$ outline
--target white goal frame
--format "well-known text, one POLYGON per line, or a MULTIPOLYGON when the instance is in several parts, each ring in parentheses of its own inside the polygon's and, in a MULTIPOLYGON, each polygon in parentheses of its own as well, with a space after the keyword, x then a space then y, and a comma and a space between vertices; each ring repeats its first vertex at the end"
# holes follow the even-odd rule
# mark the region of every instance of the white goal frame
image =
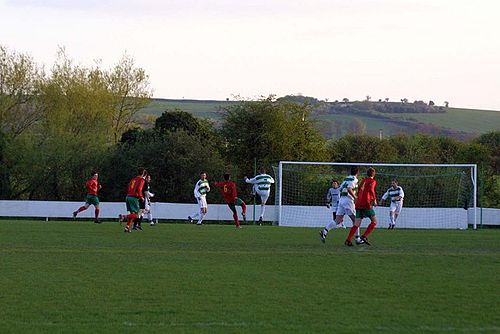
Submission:
POLYGON ((283 166, 284 164, 291 165, 320 165, 341 166, 345 166, 386 167, 428 167, 447 168, 451 167, 464 168, 469 168, 472 185, 473 200, 471 209, 473 209, 473 229, 477 230, 477 164, 408 164, 386 163, 372 163, 350 162, 314 162, 292 161, 280 161, 278 168, 278 184, 277 199, 276 203, 277 207, 277 222, 279 227, 282 216, 282 198, 283 166))

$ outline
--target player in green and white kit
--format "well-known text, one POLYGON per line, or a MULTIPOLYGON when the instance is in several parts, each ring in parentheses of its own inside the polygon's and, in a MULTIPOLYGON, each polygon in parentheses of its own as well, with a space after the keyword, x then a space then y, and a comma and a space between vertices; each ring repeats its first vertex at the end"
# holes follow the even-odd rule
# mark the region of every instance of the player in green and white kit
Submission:
MULTIPOLYGON (((356 192, 358 184, 357 176, 359 173, 359 167, 352 167, 351 170, 350 175, 345 178, 341 184, 339 188, 340 193, 340 197, 336 213, 336 226, 342 226, 343 224, 344 215, 347 214, 351 219, 354 225, 355 219, 355 214, 356 212, 354 202, 356 198, 356 192)), ((319 232, 321 242, 324 242, 330 229, 329 226, 334 226, 331 222, 324 229, 319 232)), ((359 229, 358 229, 356 238, 359 238, 359 229)))
POLYGON ((401 186, 399 186, 397 179, 392 179, 391 186, 382 197, 379 203, 382 204, 384 200, 386 200, 389 196, 391 201, 390 208, 389 217, 390 215, 390 221, 388 229, 394 229, 395 225, 396 225, 396 221, 402 209, 404 196, 404 192, 401 186))
POLYGON ((332 180, 332 187, 328 190, 326 199, 327 201, 327 208, 331 209, 332 215, 332 220, 327 224, 323 230, 319 232, 321 241, 325 242, 325 238, 329 230, 337 228, 346 228, 343 222, 341 224, 337 224, 336 219, 336 212, 338 208, 338 204, 340 197, 340 189, 338 180, 332 180))
POLYGON ((250 179, 245 176, 244 180, 246 183, 250 183, 254 185, 253 188, 255 193, 258 194, 261 200, 261 213, 259 219, 259 223, 262 223, 265 211, 265 205, 269 197, 270 193, 271 184, 275 182, 271 176, 267 174, 265 168, 261 167, 259 170, 259 174, 254 177, 250 179))
POLYGON ((197 200, 199 207, 199 211, 188 217, 188 221, 192 223, 194 219, 198 218, 197 225, 202 225, 202 221, 208 210, 208 207, 206 199, 206 195, 210 190, 209 182, 208 181, 206 172, 200 172, 200 180, 196 184, 194 190, 194 195, 197 200))

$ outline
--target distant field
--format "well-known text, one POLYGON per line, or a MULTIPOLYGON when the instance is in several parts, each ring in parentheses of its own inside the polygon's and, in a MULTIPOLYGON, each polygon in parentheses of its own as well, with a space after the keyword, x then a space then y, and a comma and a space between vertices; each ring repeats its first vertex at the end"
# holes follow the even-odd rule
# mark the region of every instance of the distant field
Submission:
POLYGON ((433 114, 427 113, 413 113, 391 114, 389 115, 394 118, 407 120, 414 119, 419 121, 432 124, 437 126, 449 128, 467 132, 477 133, 479 134, 494 131, 500 131, 500 111, 491 111, 470 109, 450 108, 447 113, 437 113, 433 114))
POLYGON ((347 230, 333 230, 324 245, 318 240, 317 229, 246 226, 240 231, 229 225, 205 225, 163 224, 153 227, 145 226, 145 232, 124 233, 116 222, 97 225, 91 223, 0 220, 0 296, 2 307, 0 333, 320 333, 500 333, 500 301, 497 289, 500 285, 500 230, 375 230, 371 238, 372 246, 344 247, 343 241, 347 230))
POLYGON ((237 102, 225 101, 215 101, 193 100, 178 100, 156 99, 143 109, 144 113, 150 114, 158 117, 166 110, 179 109, 193 114, 198 117, 219 119, 220 117, 219 111, 221 107, 236 103, 237 102))
MULTIPOLYGON (((345 113, 313 116, 313 120, 318 120, 317 126, 320 131, 325 134, 331 134, 332 122, 340 120, 347 127, 353 118, 358 118, 364 122, 367 126, 367 133, 373 135, 378 135, 381 128, 386 136, 401 133, 413 133, 415 130, 411 124, 398 124, 398 121, 407 121, 412 122, 416 121, 450 129, 478 135, 492 131, 500 131, 500 111, 491 111, 470 109, 450 108, 447 113, 438 113, 434 114, 424 113, 403 113, 399 114, 381 113, 373 113, 394 120, 394 122, 370 116, 345 113)), ((217 101, 156 99, 143 109, 143 113, 159 117, 165 110, 178 108, 184 111, 189 112, 198 117, 216 120, 220 120, 222 116, 221 107, 227 106, 237 103, 236 101, 217 101)), ((344 134, 348 131, 345 128, 344 134)))
POLYGON ((400 132, 398 127, 396 127, 393 123, 377 118, 359 115, 354 116, 347 114, 337 114, 333 115, 321 115, 313 117, 313 120, 317 121, 316 126, 324 133, 329 133, 332 131, 334 131, 332 127, 334 121, 342 123, 343 130, 342 134, 344 135, 349 132, 348 128, 350 123, 354 117, 359 119, 364 122, 367 126, 367 133, 373 135, 378 135, 380 130, 383 130, 384 135, 391 135, 400 132))

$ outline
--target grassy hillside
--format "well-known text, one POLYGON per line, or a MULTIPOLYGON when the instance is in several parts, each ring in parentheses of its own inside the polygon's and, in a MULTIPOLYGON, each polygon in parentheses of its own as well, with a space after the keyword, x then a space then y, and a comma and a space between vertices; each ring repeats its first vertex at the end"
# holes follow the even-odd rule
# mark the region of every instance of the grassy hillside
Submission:
POLYGON ((437 126, 449 128, 472 133, 483 133, 497 130, 500 130, 500 111, 479 110, 473 109, 453 108, 449 108, 446 113, 425 113, 417 114, 413 113, 391 114, 390 116, 394 118, 408 120, 416 120, 421 122, 430 123, 437 126))
POLYGON ((182 100, 160 99, 154 99, 150 104, 143 109, 143 112, 157 117, 167 110, 180 109, 196 116, 211 119, 219 119, 221 116, 220 111, 222 107, 237 103, 233 101, 198 100, 182 100))
MULTIPOLYGON (((367 125, 367 134, 378 135, 381 129, 385 135, 393 135, 403 133, 413 133, 418 132, 437 133, 462 138, 472 138, 487 132, 500 131, 500 111, 494 111, 458 108, 449 108, 446 113, 393 113, 367 112, 363 114, 353 114, 348 112, 331 114, 317 114, 313 113, 312 118, 317 121, 317 128, 327 137, 346 134, 349 124, 353 118, 358 118, 367 125), (340 133, 336 130, 335 123, 343 125, 340 133)), ((183 100, 155 99, 141 111, 147 115, 158 117, 166 110, 180 109, 199 117, 215 120, 220 120, 222 117, 221 108, 237 103, 236 101, 194 100, 183 100)))

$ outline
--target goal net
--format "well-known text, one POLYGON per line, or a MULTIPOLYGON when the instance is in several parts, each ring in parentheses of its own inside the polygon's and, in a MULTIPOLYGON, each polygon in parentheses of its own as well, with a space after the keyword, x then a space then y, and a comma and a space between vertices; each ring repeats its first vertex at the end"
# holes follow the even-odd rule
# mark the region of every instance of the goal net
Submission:
MULTIPOLYGON (((388 189, 393 179, 397 179, 404 192, 403 206, 397 221, 397 228, 421 228, 466 229, 470 223, 476 229, 476 184, 477 172, 476 165, 456 164, 439 165, 435 164, 393 164, 298 162, 283 161, 274 169, 277 177, 276 188, 277 224, 281 226, 324 227, 332 218, 332 211, 326 207, 326 194, 333 180, 339 180, 339 185, 350 172, 351 167, 356 166, 360 169, 358 177, 360 182, 365 175, 368 167, 376 168, 377 194, 378 201, 388 189)), ((390 222, 389 215, 390 198, 381 206, 375 208, 379 227, 388 227, 390 222)), ((346 216, 343 221, 348 226, 352 226, 350 219, 346 216)), ((361 226, 366 226, 369 220, 365 219, 361 226)))

